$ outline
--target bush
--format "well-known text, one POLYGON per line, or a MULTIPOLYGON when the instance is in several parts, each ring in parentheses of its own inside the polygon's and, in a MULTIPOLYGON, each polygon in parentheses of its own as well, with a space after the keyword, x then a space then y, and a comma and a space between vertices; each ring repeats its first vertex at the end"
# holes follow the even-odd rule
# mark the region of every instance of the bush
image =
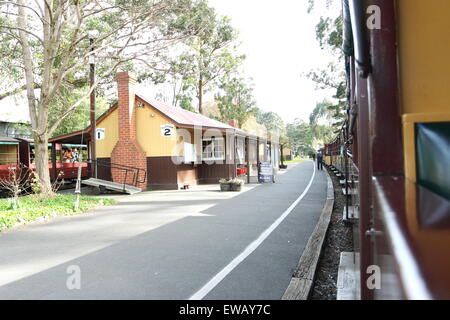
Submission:
POLYGON ((61 195, 60 194, 50 197, 45 197, 37 195, 31 195, 18 198, 20 205, 16 208, 11 208, 10 199, 0 199, 0 231, 14 226, 18 224, 25 224, 40 219, 48 219, 57 216, 65 216, 78 214, 104 205, 114 204, 116 200, 110 199, 98 198, 85 196, 81 196, 80 199, 79 209, 74 212, 75 195, 61 195))
POLYGON ((228 181, 229 183, 238 185, 242 185, 243 183, 243 181, 239 179, 232 179, 228 181))

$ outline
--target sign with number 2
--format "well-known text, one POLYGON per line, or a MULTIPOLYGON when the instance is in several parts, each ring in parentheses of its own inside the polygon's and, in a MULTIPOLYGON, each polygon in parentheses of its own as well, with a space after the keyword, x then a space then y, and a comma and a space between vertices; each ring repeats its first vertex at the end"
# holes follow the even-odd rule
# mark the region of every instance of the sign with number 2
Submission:
POLYGON ((161 136, 165 137, 169 137, 174 135, 174 126, 170 124, 164 124, 166 125, 161 125, 161 136))

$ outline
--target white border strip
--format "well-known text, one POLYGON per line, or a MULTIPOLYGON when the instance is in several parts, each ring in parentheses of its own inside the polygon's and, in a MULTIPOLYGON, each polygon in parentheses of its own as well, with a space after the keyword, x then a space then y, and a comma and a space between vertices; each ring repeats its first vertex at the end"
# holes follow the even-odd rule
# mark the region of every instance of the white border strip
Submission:
MULTIPOLYGON (((384 224, 387 231, 387 237, 390 241, 394 257, 399 267, 399 272, 407 299, 412 300, 433 300, 433 298, 420 271, 417 260, 415 258, 397 220, 395 211, 391 207, 383 193, 378 192, 380 202, 387 210, 380 210, 383 218, 384 218, 384 224)), ((380 188, 379 183, 374 177, 374 181, 379 191, 380 188)))
POLYGON ((199 290, 190 297, 189 300, 201 300, 212 290, 234 269, 245 259, 258 248, 261 244, 283 221, 292 211, 304 197, 306 195, 310 188, 314 179, 316 171, 315 167, 315 163, 313 161, 313 173, 308 185, 303 192, 279 218, 269 227, 255 240, 249 245, 244 249, 244 251, 235 258, 199 290))

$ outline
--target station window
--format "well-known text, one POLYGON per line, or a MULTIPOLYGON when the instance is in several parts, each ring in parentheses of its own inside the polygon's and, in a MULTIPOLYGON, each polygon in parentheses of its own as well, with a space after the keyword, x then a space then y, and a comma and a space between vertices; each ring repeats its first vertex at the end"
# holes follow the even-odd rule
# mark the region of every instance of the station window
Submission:
POLYGON ((237 164, 245 164, 245 139, 243 138, 237 138, 236 145, 236 150, 235 159, 237 164))
POLYGON ((225 158, 225 148, 224 139, 222 138, 208 137, 204 137, 202 143, 202 159, 205 160, 224 160, 225 158))

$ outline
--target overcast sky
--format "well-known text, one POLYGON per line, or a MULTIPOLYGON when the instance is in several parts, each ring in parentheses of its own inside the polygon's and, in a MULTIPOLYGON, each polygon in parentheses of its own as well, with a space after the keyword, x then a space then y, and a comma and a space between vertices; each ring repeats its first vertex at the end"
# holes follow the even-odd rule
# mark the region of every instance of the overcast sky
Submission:
MULTIPOLYGON (((328 15, 323 6, 326 1, 316 0, 317 7, 311 15, 307 13, 308 0, 209 0, 211 6, 215 7, 219 14, 229 16, 232 20, 232 25, 239 30, 241 46, 240 50, 247 55, 244 65, 245 77, 252 77, 255 85, 254 93, 258 106, 264 110, 277 112, 288 124, 298 118, 308 121, 310 113, 318 101, 330 96, 334 93, 315 89, 314 83, 301 76, 313 69, 325 66, 332 58, 320 49, 315 36, 315 27, 321 15, 328 15)), ((28 109, 24 108, 24 115, 28 109)), ((16 109, 14 114, 20 113, 16 109)), ((338 6, 335 11, 339 10, 338 6)))
MULTIPOLYGON (((287 122, 291 122, 296 118, 307 120, 317 101, 322 100, 325 96, 330 96, 330 92, 316 91, 314 83, 301 76, 312 69, 323 67, 332 59, 321 50, 315 37, 315 26, 318 22, 320 15, 324 13, 324 8, 317 7, 313 14, 307 14, 308 0, 209 0, 211 6, 215 7, 218 13, 229 16, 232 20, 232 25, 240 31, 241 51, 248 56, 244 64, 245 76, 253 78, 255 86, 255 96, 258 106, 267 111, 275 111, 287 122)), ((326 1, 318 0, 318 4, 326 1)))

